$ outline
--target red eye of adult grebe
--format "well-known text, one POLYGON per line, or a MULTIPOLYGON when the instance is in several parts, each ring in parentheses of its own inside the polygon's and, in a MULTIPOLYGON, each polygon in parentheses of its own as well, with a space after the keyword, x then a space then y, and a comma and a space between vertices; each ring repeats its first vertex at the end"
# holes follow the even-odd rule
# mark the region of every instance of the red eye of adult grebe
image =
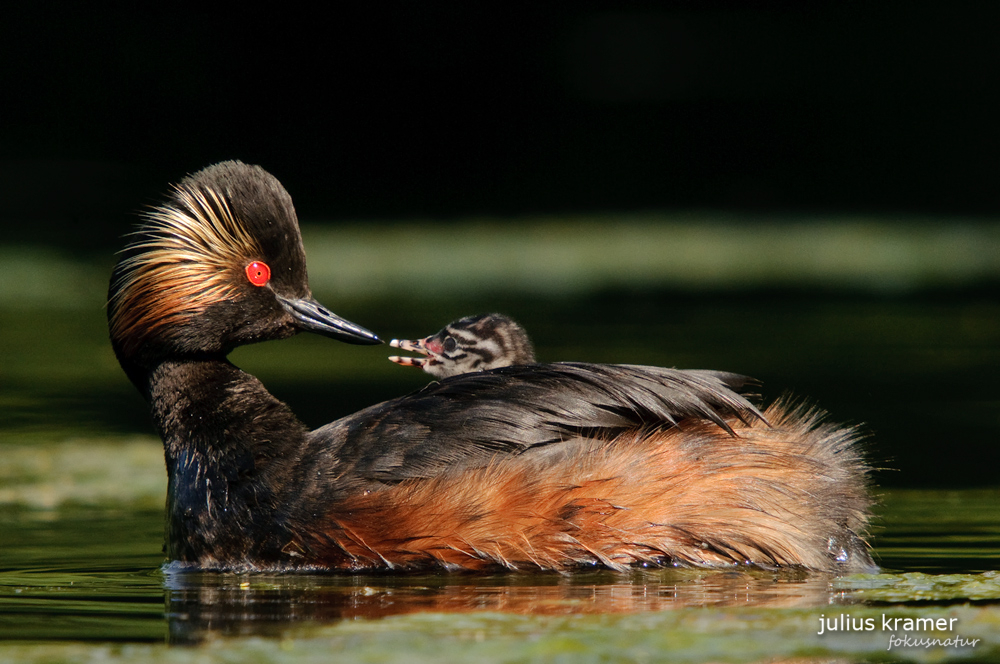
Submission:
POLYGON ((254 286, 262 287, 268 283, 271 274, 270 269, 266 263, 259 261, 253 261, 246 266, 245 271, 248 279, 254 286))

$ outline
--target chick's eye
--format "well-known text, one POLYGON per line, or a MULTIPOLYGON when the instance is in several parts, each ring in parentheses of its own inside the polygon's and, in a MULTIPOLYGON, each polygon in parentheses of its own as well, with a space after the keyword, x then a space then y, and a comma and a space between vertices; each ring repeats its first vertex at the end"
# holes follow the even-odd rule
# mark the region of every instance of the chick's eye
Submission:
POLYGON ((253 261, 246 266, 245 270, 248 280, 255 286, 261 287, 267 284, 271 275, 270 269, 266 263, 259 261, 253 261))
POLYGON ((443 348, 445 352, 449 352, 454 351, 457 346, 457 340, 453 337, 449 336, 444 340, 443 344, 443 348))

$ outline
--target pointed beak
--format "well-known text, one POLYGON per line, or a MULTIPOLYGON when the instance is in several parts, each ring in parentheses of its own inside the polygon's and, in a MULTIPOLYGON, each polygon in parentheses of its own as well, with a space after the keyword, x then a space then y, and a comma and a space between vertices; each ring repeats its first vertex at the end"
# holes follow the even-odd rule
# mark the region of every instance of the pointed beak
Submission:
POLYGON ((368 345, 383 343, 374 333, 339 316, 330 311, 311 298, 305 299, 286 298, 276 294, 277 298, 283 307, 295 320, 296 324, 300 329, 312 332, 351 344, 368 345))

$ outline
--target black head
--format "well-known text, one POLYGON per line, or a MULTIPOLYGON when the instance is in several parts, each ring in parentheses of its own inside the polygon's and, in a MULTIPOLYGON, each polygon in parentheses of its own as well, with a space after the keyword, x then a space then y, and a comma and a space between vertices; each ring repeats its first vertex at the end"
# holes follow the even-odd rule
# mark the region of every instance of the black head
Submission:
POLYGON ((305 256, 294 208, 290 197, 278 180, 258 166, 231 161, 213 165, 188 177, 175 186, 167 202, 146 215, 114 270, 109 291, 108 314, 111 340, 120 362, 147 368, 168 357, 224 355, 240 345, 290 336, 304 329, 352 343, 380 343, 376 335, 327 311, 312 298, 308 285, 305 256))

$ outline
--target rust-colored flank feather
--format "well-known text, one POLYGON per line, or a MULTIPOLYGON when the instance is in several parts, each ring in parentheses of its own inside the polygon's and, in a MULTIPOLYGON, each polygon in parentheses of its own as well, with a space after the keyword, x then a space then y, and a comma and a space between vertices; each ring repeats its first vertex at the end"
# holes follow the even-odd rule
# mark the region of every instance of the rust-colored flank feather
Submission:
POLYGON ((820 415, 777 402, 763 414, 769 423, 729 418, 735 437, 709 421, 689 422, 663 430, 626 432, 610 443, 583 438, 553 457, 526 455, 480 468, 450 472, 428 481, 407 481, 385 490, 352 496, 328 515, 330 526, 321 533, 308 535, 290 547, 347 569, 427 567, 430 563, 449 569, 475 570, 489 568, 568 570, 578 566, 600 565, 620 570, 636 564, 716 566, 751 564, 767 567, 793 566, 827 570, 834 559, 850 565, 849 557, 867 548, 860 538, 841 542, 830 533, 863 533, 868 520, 863 461, 853 452, 854 432, 820 422, 820 415))
POLYGON ((114 314, 110 321, 112 338, 123 340, 127 354, 133 352, 146 338, 155 334, 182 330, 185 321, 202 313, 209 305, 228 300, 236 295, 239 274, 247 260, 263 254, 256 240, 234 216, 226 199, 213 189, 182 185, 174 185, 175 204, 157 208, 144 215, 144 226, 136 234, 138 239, 126 247, 127 257, 121 262, 110 303, 114 314))

